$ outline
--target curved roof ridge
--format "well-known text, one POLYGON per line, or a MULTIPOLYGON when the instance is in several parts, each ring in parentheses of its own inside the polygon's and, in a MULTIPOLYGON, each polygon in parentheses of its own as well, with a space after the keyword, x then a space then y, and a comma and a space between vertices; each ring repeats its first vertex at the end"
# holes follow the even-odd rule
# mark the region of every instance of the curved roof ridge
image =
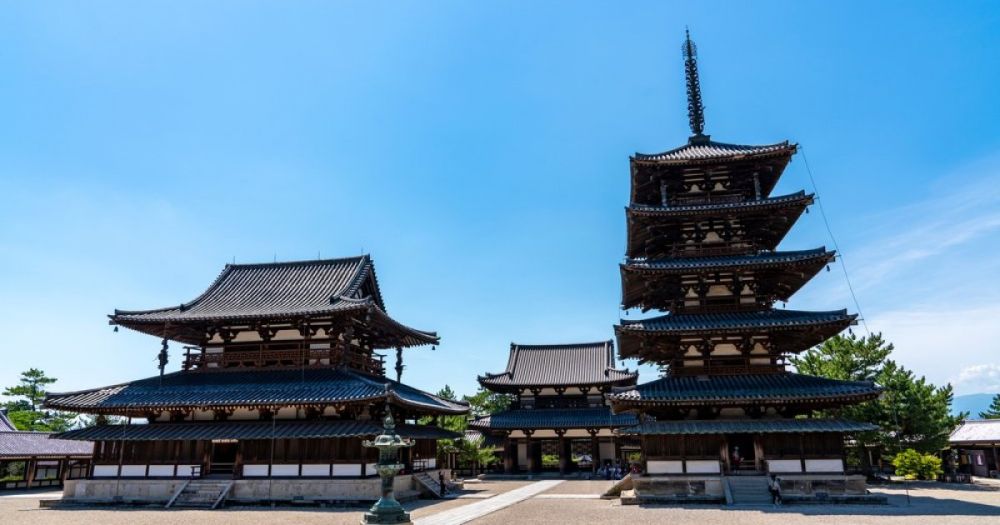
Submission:
POLYGON ((721 142, 710 140, 702 141, 689 141, 681 146, 658 153, 649 154, 637 152, 632 156, 632 160, 645 161, 666 161, 705 160, 719 158, 730 158, 751 157, 759 155, 767 155, 786 151, 793 154, 797 148, 797 144, 791 143, 787 140, 769 144, 738 144, 721 142))

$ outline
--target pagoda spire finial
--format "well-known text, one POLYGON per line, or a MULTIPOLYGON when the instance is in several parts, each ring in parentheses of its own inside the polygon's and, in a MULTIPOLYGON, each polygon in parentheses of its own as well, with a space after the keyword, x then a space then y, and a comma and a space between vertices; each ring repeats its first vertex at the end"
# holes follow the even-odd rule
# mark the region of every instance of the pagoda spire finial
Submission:
POLYGON ((685 61, 685 68, 689 121, 693 137, 704 137, 704 108, 702 101, 697 65, 697 46, 691 41, 689 30, 685 27, 685 41, 682 48, 685 61))

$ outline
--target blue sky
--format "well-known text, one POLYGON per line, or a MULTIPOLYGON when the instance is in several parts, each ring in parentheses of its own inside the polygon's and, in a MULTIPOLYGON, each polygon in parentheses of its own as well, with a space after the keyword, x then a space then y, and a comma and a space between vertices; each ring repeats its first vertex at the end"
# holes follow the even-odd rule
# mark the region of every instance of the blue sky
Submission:
MULTIPOLYGON (((936 382, 954 381, 959 393, 1000 390, 1000 350, 995 336, 1000 306, 1000 108, 997 101, 1000 10, 994 2, 790 2, 720 3, 236 2, 187 2, 9 2, 0 7, 0 307, 0 386, 13 384, 21 370, 36 366, 59 378, 54 390, 82 389, 153 375, 159 341, 125 330, 113 334, 104 317, 115 308, 149 308, 177 304, 199 294, 227 263, 373 254, 391 315, 412 326, 439 331, 441 346, 408 351, 405 381, 434 391, 446 382, 463 394, 474 391, 476 374, 503 369, 509 344, 609 339, 620 313, 617 265, 624 253, 629 154, 672 149, 688 138, 680 44, 687 24, 699 47, 707 130, 717 140, 742 143, 799 142, 812 168, 828 218, 846 258, 868 326, 896 343, 898 360, 936 382)), ((794 298, 789 308, 854 309, 840 272, 823 273, 794 298)), ((782 245, 791 250, 831 244, 815 205, 782 245)), ((812 190, 801 153, 790 166, 776 192, 812 190)))

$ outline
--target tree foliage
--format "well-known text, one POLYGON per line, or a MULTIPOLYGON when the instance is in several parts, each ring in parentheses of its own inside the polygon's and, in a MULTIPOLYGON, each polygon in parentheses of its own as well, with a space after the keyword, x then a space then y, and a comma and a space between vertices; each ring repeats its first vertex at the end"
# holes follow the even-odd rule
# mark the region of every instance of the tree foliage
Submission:
POLYGON ((469 396, 465 396, 462 398, 470 404, 470 412, 475 417, 479 417, 496 413, 505 410, 510 406, 512 399, 511 395, 493 392, 482 387, 480 387, 476 394, 469 396))
POLYGON ((800 373, 848 381, 871 381, 883 389, 883 394, 877 399, 860 404, 824 411, 824 415, 837 416, 875 424, 880 430, 858 437, 865 443, 879 442, 885 450, 900 451, 903 445, 919 452, 934 453, 946 447, 949 433, 967 414, 952 417, 950 410, 953 394, 951 384, 939 387, 930 383, 923 377, 918 378, 911 372, 890 359, 894 346, 884 340, 880 333, 860 338, 852 334, 848 336, 838 335, 799 356, 790 359, 800 373))
POLYGON ((983 419, 1000 419, 1000 394, 996 394, 993 398, 990 407, 985 411, 979 413, 979 417, 983 419))
POLYGON ((3 389, 3 395, 16 398, 6 403, 9 419, 20 430, 55 432, 67 431, 72 425, 74 415, 52 411, 42 410, 41 406, 47 393, 46 387, 56 382, 55 378, 50 377, 40 370, 33 368, 21 373, 20 384, 3 389))
POLYGON ((892 459, 892 463, 896 470, 896 474, 904 476, 907 479, 936 480, 943 473, 942 466, 942 460, 938 457, 932 454, 922 454, 911 448, 903 451, 898 454, 892 459))

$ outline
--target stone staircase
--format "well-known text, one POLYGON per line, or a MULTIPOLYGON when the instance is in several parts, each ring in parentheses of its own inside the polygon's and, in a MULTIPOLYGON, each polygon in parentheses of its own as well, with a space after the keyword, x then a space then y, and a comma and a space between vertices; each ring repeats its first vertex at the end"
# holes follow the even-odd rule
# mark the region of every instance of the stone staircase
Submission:
MULTIPOLYGON (((437 478, 424 471, 413 474, 413 479, 416 481, 421 493, 429 496, 435 499, 442 499, 441 492, 441 486, 437 478)), ((447 492, 445 497, 448 497, 447 492)))
POLYGON ((191 480, 181 487, 166 505, 166 508, 188 508, 215 509, 223 502, 233 485, 233 481, 227 480, 202 478, 191 480))
POLYGON ((771 498, 768 489, 768 480, 767 476, 726 476, 725 481, 728 485, 728 490, 727 499, 731 499, 730 504, 737 505, 766 505, 771 503, 771 498))

